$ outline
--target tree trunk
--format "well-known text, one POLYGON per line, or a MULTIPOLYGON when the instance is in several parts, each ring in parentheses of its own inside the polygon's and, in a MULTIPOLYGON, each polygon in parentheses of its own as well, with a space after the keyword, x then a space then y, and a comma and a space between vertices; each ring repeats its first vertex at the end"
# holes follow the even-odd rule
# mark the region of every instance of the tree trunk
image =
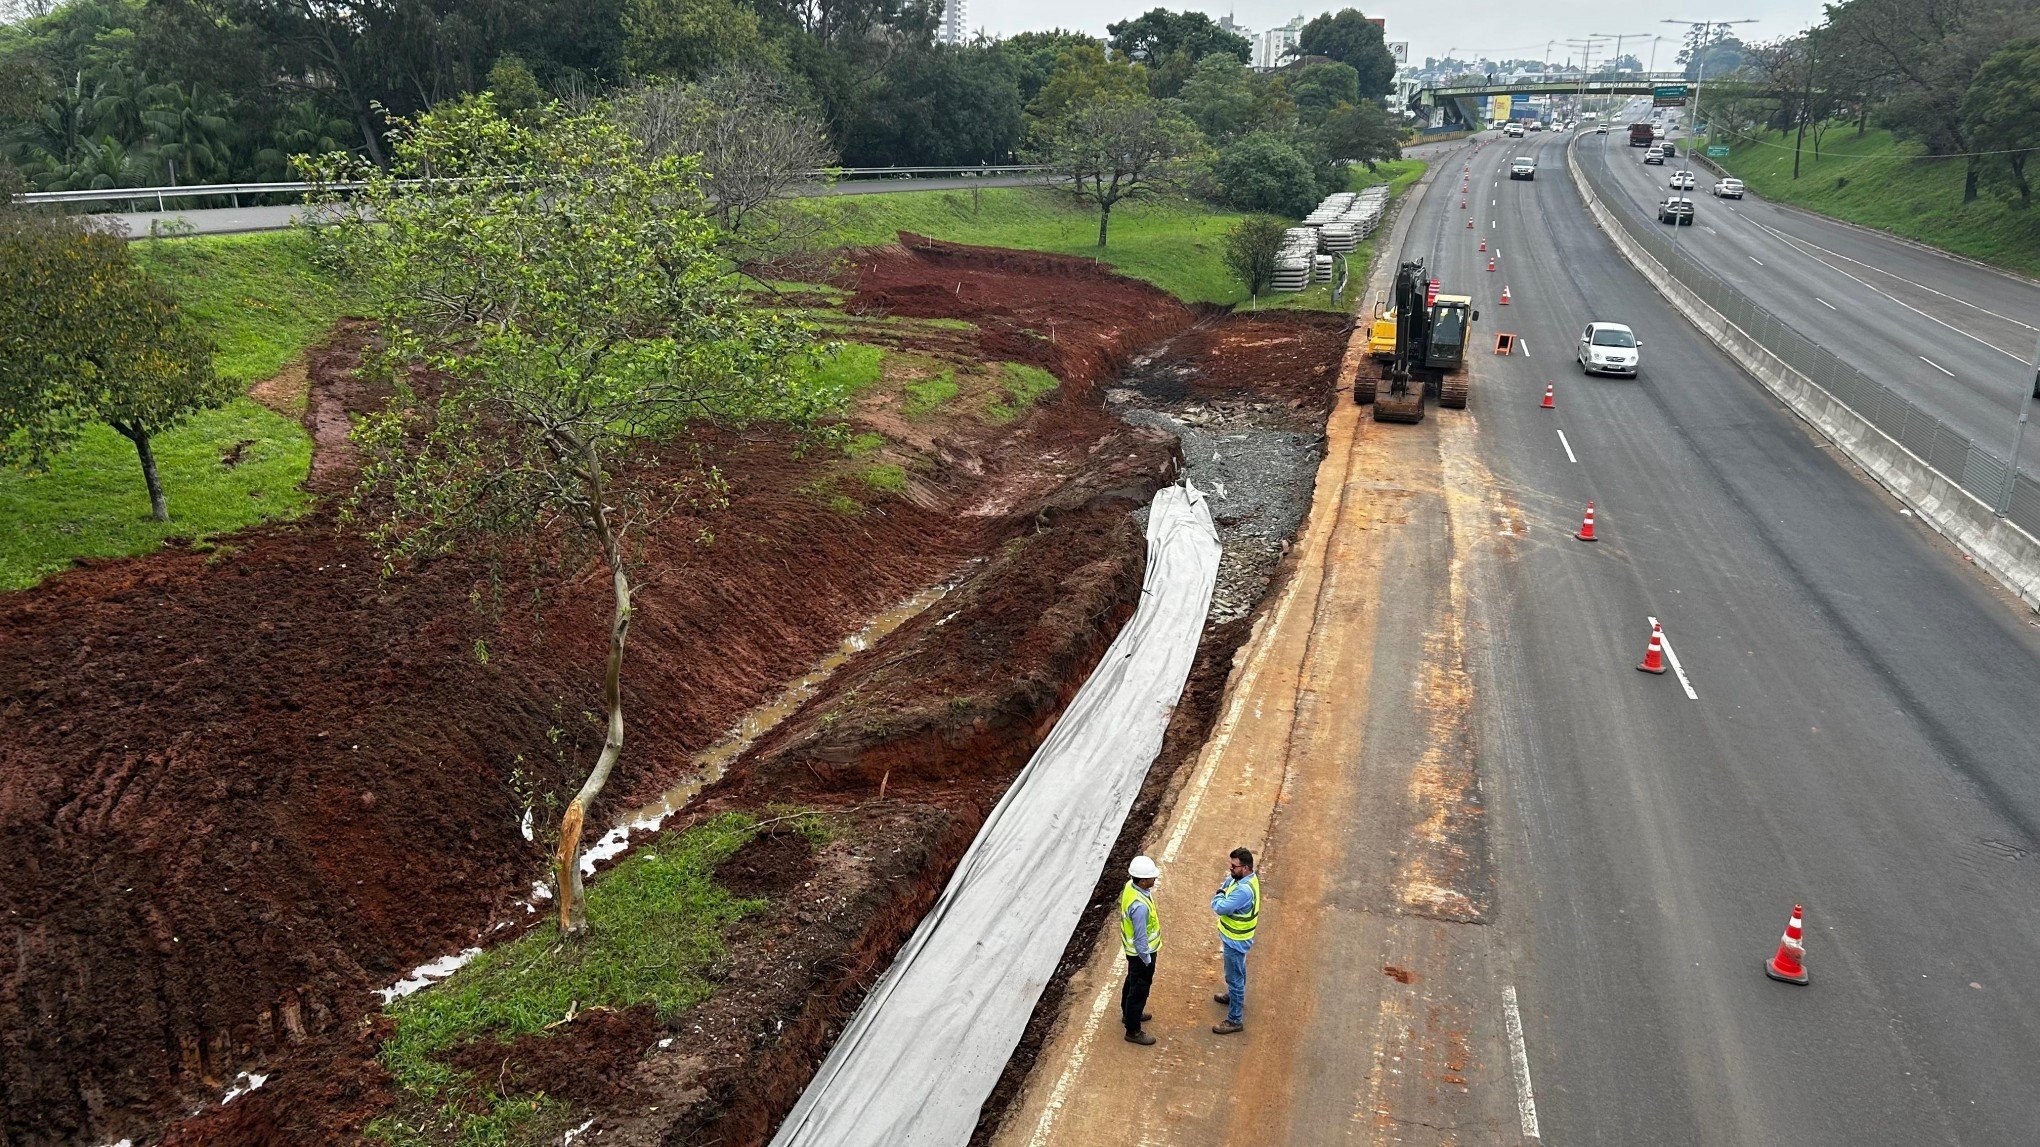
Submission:
POLYGON ((1097 246, 1101 249, 1106 248, 1110 212, 1111 208, 1110 204, 1101 205, 1100 224, 1099 228, 1097 246))
POLYGON ((2021 199, 2021 207, 2030 208, 2032 199, 2032 190, 2025 169, 2027 157, 2025 153, 2013 152, 2006 157, 2021 199))
POLYGON ((596 764, 563 816, 556 861, 560 932, 564 938, 582 935, 588 930, 584 891, 579 865, 580 843, 586 812, 604 788, 624 745, 624 727, 620 682, 625 643, 632 616, 631 589, 614 529, 606 516, 601 468, 592 450, 587 461, 594 522, 612 578, 614 601, 610 645, 604 683, 604 699, 607 716, 607 734, 596 764))
POLYGON ((1976 200, 1979 194, 1980 156, 1972 155, 1969 159, 1965 177, 1963 200, 1965 204, 1976 200))
POLYGON ((151 504, 151 515, 154 521, 164 522, 168 521, 167 500, 162 487, 153 453, 149 434, 144 430, 124 424, 115 423, 114 429, 132 442, 136 447, 151 504))

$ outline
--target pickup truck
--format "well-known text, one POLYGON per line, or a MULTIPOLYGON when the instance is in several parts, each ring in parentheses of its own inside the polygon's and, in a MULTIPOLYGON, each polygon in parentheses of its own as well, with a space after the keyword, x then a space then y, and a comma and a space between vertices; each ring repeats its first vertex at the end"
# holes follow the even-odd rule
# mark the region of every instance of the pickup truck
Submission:
POLYGON ((1645 122, 1634 123, 1629 126, 1629 142, 1631 147, 1647 147, 1654 142, 1656 131, 1652 124, 1645 122))

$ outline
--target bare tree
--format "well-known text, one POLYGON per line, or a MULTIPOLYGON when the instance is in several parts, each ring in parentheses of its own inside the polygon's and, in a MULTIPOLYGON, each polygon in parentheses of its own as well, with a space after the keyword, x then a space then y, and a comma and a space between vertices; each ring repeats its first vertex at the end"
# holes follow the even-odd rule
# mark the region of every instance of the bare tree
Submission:
POLYGON ((650 157, 698 158, 708 195, 707 212, 740 262, 778 265, 808 254, 820 222, 797 204, 800 195, 825 181, 838 159, 819 117, 777 76, 746 70, 728 70, 696 83, 645 88, 618 102, 618 113, 650 157))
POLYGON ((1071 104, 1061 115, 1048 123, 1036 149, 1041 161, 1049 167, 1049 182, 1098 207, 1100 217, 1098 247, 1106 247, 1111 210, 1121 201, 1181 191, 1202 171, 1203 137, 1186 117, 1150 97, 1107 94, 1071 104))

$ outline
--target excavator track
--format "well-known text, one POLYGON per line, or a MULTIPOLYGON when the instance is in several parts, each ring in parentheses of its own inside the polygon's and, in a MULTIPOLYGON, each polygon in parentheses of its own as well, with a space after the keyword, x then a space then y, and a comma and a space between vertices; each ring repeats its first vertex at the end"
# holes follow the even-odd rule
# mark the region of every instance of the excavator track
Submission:
POLYGON ((1469 392, 1469 379, 1465 373, 1443 377, 1439 382, 1438 395, 1441 407, 1452 409, 1466 409, 1469 392))
POLYGON ((1355 378, 1354 383, 1353 395, 1355 403, 1359 405, 1367 405, 1372 403, 1376 400, 1377 378, 1363 375, 1355 378))

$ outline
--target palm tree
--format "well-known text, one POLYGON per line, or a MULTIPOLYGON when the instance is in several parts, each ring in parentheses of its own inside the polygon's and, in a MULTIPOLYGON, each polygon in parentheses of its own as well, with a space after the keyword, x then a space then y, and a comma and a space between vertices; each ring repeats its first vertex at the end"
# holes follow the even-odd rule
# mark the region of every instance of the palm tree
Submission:
POLYGON ((98 134, 112 137, 132 146, 143 141, 150 131, 149 112, 166 99, 168 94, 164 86, 153 83, 145 72, 114 65, 101 74, 95 83, 90 104, 90 113, 98 134))
POLYGON ((348 121, 331 116, 314 101, 308 99, 291 102, 280 114, 271 133, 271 144, 256 153, 254 160, 260 178, 280 181, 290 179, 294 174, 290 160, 295 155, 317 155, 348 150, 347 138, 352 134, 352 126, 348 121))
POLYGON ((229 168, 232 125, 224 113, 229 109, 225 99, 206 94, 195 84, 188 87, 173 84, 163 85, 161 102, 146 114, 158 158, 166 165, 169 184, 176 185, 182 180, 201 182, 229 168))

